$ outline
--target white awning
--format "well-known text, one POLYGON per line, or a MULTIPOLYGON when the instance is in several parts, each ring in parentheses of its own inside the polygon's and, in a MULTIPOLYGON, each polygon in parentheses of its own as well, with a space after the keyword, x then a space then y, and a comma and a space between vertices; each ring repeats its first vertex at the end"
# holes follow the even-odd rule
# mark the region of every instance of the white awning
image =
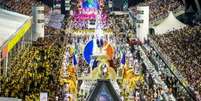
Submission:
POLYGON ((30 17, 25 15, 20 14, 15 12, 8 11, 3 9, 0 9, 0 47, 2 47, 7 40, 9 40, 10 37, 15 35, 16 33, 21 27, 30 17))

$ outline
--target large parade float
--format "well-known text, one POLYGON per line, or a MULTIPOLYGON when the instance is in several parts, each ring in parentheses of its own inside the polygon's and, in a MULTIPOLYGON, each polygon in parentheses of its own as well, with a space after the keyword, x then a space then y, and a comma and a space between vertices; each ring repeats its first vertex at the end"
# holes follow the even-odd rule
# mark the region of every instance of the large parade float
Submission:
POLYGON ((66 91, 68 96, 67 98, 82 100, 97 101, 101 99, 110 99, 106 101, 120 101, 120 96, 125 96, 131 94, 136 87, 137 83, 143 83, 143 75, 141 75, 139 67, 135 67, 139 69, 133 69, 135 63, 133 63, 132 55, 128 47, 128 44, 125 43, 121 45, 117 45, 113 38, 113 31, 109 28, 113 25, 109 21, 109 15, 105 7, 103 6, 105 2, 104 0, 80 0, 77 5, 77 9, 73 13, 70 18, 71 18, 70 28, 71 30, 68 29, 72 34, 74 42, 73 44, 68 46, 66 53, 63 70, 65 75, 61 80, 61 84, 69 91, 66 91), (113 87, 113 90, 109 89, 113 87), (111 85, 111 87, 107 88, 111 85))

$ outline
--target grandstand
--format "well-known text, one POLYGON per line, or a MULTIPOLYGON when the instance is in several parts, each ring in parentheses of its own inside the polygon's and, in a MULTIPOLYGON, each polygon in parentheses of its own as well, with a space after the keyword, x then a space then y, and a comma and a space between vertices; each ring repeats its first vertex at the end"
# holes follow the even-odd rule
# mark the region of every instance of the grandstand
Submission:
POLYGON ((201 13, 200 0, 115 0, 56 0, 0 0, 0 67, 0 100, 8 99, 9 101, 21 99, 24 101, 201 101, 201 22, 200 17, 201 13), (34 38, 37 33, 32 30, 35 23, 41 24, 37 31, 38 33, 42 32, 41 36, 34 38), (66 14, 61 12, 61 5, 70 7, 71 14, 66 14), (41 7, 35 13, 41 14, 38 20, 34 14, 34 7, 41 7), (108 7, 107 3, 110 3, 110 7, 108 7), (93 27, 88 26, 93 24, 93 27))
POLYGON ((32 35, 31 30, 31 17, 27 16, 17 13, 1 9, 0 10, 0 22, 1 20, 0 29, 0 36, 1 40, 0 43, 1 49, 0 54, 1 52, 1 59, 0 57, 1 63, 1 73, 7 74, 7 69, 9 64, 10 58, 14 56, 22 49, 26 46, 28 45, 26 44, 32 41, 31 38, 32 35))

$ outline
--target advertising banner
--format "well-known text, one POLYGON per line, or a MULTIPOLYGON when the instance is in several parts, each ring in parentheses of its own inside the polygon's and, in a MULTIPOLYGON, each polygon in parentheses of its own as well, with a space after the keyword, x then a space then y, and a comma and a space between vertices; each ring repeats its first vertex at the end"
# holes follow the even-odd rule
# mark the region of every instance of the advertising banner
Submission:
POLYGON ((48 101, 48 93, 44 92, 41 92, 40 95, 40 101, 48 101))

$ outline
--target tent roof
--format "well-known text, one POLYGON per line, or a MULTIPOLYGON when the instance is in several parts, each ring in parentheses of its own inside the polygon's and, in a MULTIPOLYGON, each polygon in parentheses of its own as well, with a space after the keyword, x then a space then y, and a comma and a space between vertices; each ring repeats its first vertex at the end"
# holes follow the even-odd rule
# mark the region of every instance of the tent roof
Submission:
POLYGON ((0 47, 8 40, 9 40, 10 37, 15 35, 16 33, 19 29, 30 17, 25 15, 20 14, 15 12, 8 11, 3 9, 0 9, 0 23, 1 21, 0 26, 0 47))
POLYGON ((171 11, 170 13, 169 11, 169 14, 167 18, 165 18, 163 22, 162 22, 158 25, 153 27, 156 35, 159 34, 163 34, 167 32, 172 31, 176 29, 180 29, 186 26, 186 25, 181 22, 178 20, 176 18, 171 11))

